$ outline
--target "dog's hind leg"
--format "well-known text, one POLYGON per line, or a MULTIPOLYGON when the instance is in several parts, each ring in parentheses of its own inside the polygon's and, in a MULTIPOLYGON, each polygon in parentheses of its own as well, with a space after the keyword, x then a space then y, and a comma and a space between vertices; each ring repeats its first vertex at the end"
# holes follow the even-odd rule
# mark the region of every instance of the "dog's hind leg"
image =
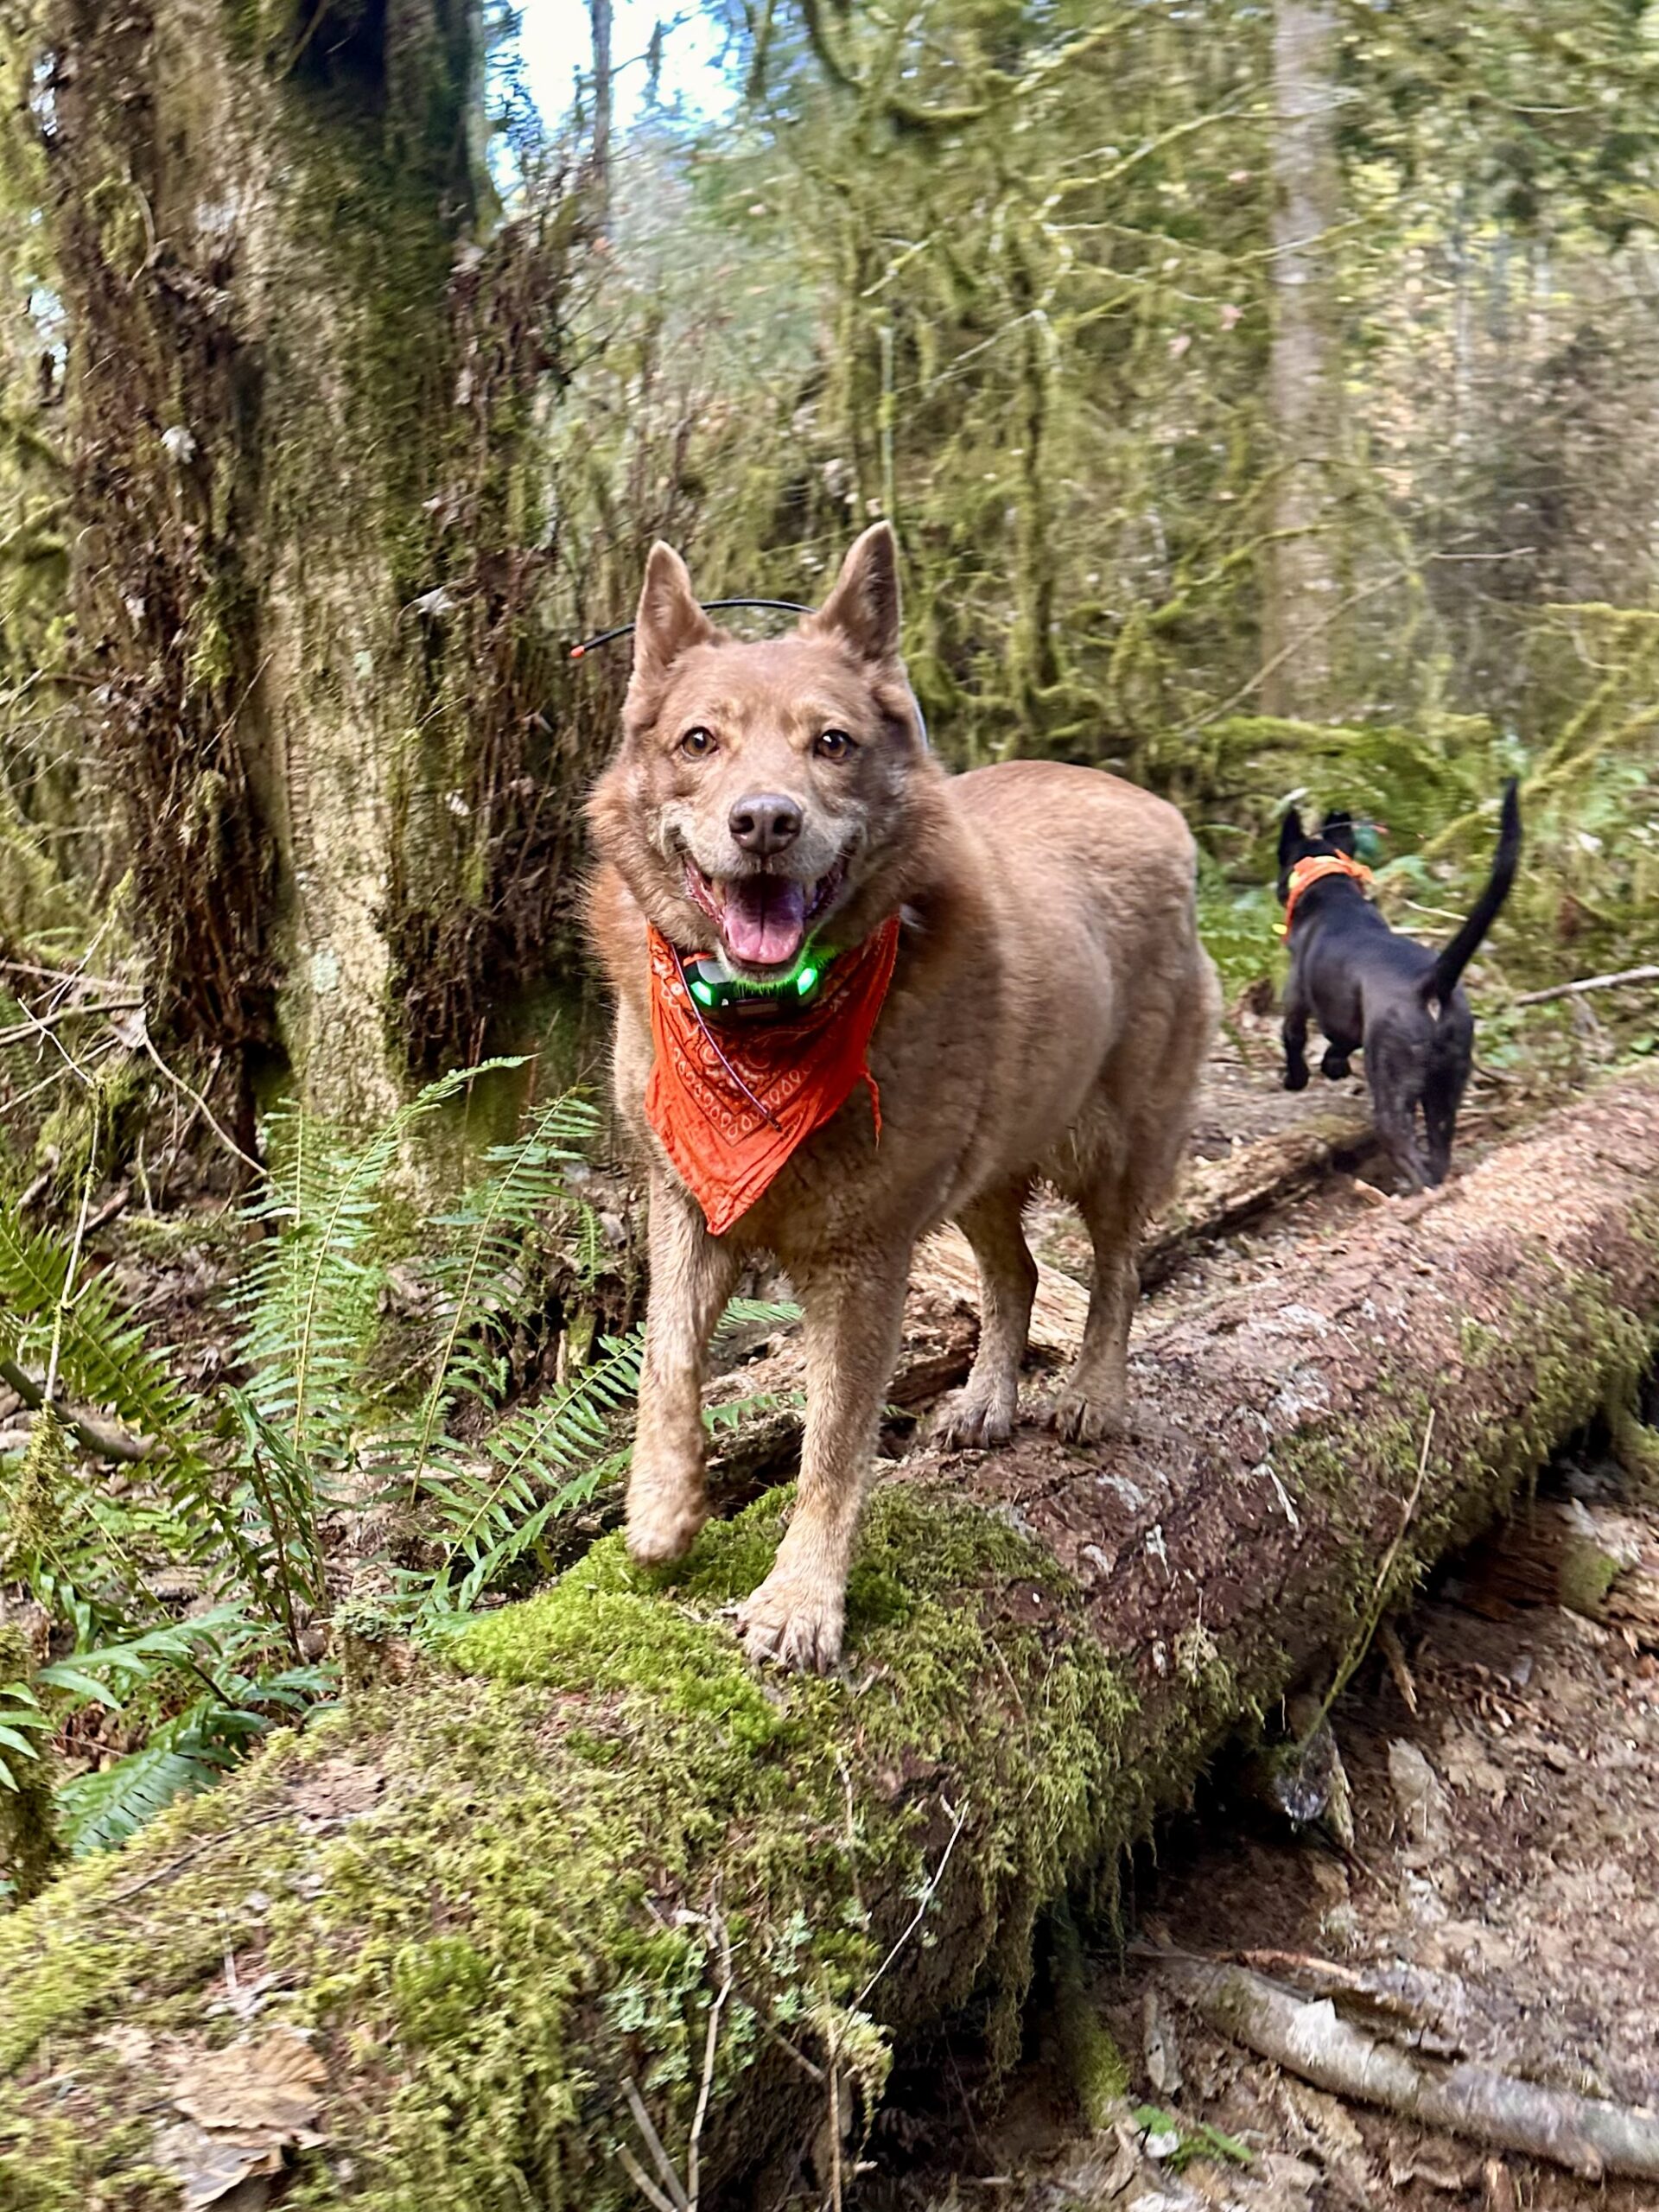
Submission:
POLYGON ((735 1283, 740 1262, 729 1242, 710 1236, 695 1202, 678 1183, 658 1171, 652 1176, 648 1222, 651 1281, 636 1430, 626 1497, 627 1546, 633 1558, 646 1565, 677 1560, 689 1548, 707 1517, 701 1398, 704 1358, 711 1334, 735 1283))
POLYGON ((878 1419, 900 1344, 912 1245, 902 1243, 843 1253, 832 1268, 798 1272, 791 1265, 803 1303, 807 1401, 798 1502, 770 1575, 738 1610, 738 1629, 752 1657, 773 1659, 785 1666, 826 1673, 837 1662, 842 1647, 848 1568, 875 1440, 878 1419))
POLYGON ((1449 1171, 1457 1118, 1466 1082, 1466 1071, 1460 1068, 1433 1067, 1421 1103, 1427 1135, 1427 1180, 1434 1187, 1443 1183, 1449 1171))
POLYGON ((1430 1179, 1418 1135, 1416 1089, 1421 1065, 1408 1058, 1404 1065, 1396 1065, 1392 1052, 1375 1048, 1368 1052, 1368 1076, 1372 1095, 1373 1116, 1376 1132, 1394 1166, 1410 1193, 1422 1191, 1430 1179))
POLYGON ((1029 1185, 1022 1179, 985 1193, 958 1216, 959 1224, 976 1255, 980 1284, 981 1325, 977 1351, 968 1383, 948 1401, 937 1429, 938 1440, 947 1449, 983 1449, 1005 1442, 1011 1436, 1017 1404, 1020 1364, 1025 1351, 1039 1273, 1023 1234, 1022 1217, 1029 1185))
POLYGON ((1294 979, 1286 996, 1282 1031, 1282 1040, 1286 1064, 1281 1085, 1289 1091, 1299 1091, 1306 1088, 1310 1077, 1306 1058, 1309 1010, 1306 1002, 1296 994, 1294 979))

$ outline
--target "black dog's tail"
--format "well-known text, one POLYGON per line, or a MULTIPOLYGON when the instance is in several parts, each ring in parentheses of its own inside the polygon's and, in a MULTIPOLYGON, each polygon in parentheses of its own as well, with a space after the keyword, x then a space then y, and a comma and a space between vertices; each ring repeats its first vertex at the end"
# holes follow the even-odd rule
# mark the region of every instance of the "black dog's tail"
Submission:
POLYGON ((1473 910, 1454 938, 1440 955, 1421 988, 1423 999, 1444 1006, 1505 901, 1515 877, 1522 842, 1522 828, 1516 778, 1505 783, 1502 804, 1499 841, 1491 876, 1473 910))

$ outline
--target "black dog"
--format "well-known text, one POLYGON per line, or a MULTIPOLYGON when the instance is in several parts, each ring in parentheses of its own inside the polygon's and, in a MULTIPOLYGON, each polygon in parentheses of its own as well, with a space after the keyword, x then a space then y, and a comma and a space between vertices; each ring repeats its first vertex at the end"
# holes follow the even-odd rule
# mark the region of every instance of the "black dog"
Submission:
POLYGON ((1498 846, 1491 877, 1473 911, 1450 944, 1438 955, 1393 932, 1364 893, 1369 874, 1354 861, 1355 830, 1346 810, 1328 814, 1318 836, 1307 835, 1294 808, 1285 817, 1280 838, 1278 897, 1285 903, 1291 960, 1283 1027, 1286 1088, 1300 1091, 1310 1080, 1305 1054, 1309 1016, 1316 1020, 1328 1043, 1321 1071, 1335 1080, 1350 1074, 1349 1054, 1363 1047, 1377 1133, 1408 1187, 1414 1191, 1442 1182, 1448 1170, 1456 1120, 1472 1061, 1473 1018, 1459 979, 1505 901, 1516 872, 1522 834, 1514 779, 1504 786, 1498 846), (1427 1137, 1427 1157, 1419 1141, 1416 1117, 1421 1105, 1427 1137))

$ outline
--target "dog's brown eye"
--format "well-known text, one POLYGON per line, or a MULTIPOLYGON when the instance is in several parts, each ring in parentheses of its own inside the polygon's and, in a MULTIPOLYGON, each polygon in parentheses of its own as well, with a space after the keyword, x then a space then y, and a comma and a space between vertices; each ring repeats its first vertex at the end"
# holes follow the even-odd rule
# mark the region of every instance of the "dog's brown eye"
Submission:
POLYGON ((680 740, 680 751, 690 757, 701 758, 711 753, 715 748, 715 741, 711 732, 699 725, 688 730, 680 740))
POLYGON ((820 733, 815 741, 814 750, 818 757, 833 760, 843 759, 853 750, 853 741, 847 733, 839 729, 831 728, 820 733))

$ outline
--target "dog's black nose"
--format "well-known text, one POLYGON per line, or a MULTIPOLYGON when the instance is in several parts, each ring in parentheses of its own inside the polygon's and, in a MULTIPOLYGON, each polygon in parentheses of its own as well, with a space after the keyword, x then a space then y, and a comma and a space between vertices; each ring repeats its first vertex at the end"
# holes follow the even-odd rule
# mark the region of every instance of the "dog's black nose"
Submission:
POLYGON ((803 829, 801 810, 794 800, 775 793, 748 796, 734 804, 728 822, 734 841, 745 850, 761 856, 776 854, 792 843, 803 829))

